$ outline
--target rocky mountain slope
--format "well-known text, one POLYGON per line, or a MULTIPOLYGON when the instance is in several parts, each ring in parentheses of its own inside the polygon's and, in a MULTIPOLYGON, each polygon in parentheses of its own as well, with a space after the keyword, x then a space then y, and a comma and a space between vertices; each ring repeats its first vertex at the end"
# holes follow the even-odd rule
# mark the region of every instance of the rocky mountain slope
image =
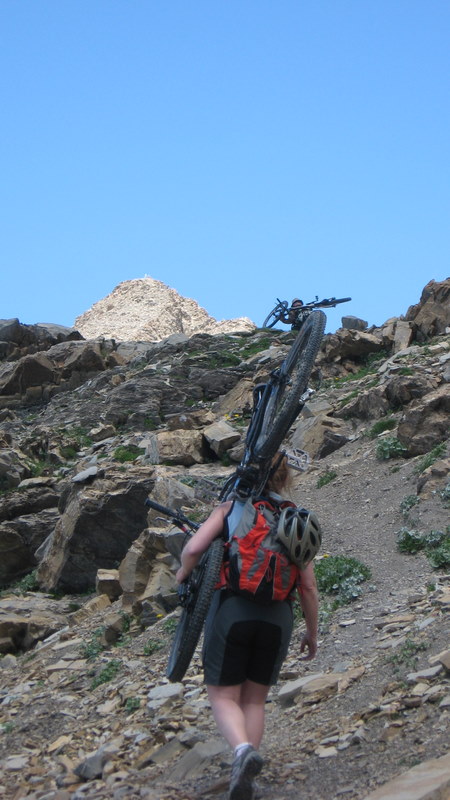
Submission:
MULTIPOLYGON (((293 333, 261 329, 243 334, 176 334, 160 341, 84 340, 78 333, 53 326, 24 326, 13 320, 0 323, 0 443, 0 586, 0 752, 0 797, 42 800, 145 798, 150 800, 225 799, 230 754, 213 727, 203 685, 198 651, 182 684, 168 684, 164 674, 171 633, 177 616, 174 582, 175 561, 167 548, 171 528, 144 507, 147 495, 200 519, 214 503, 220 484, 240 460, 253 388, 286 355, 293 333)), ((367 580, 347 586, 352 602, 333 608, 334 592, 322 596, 320 651, 314 663, 301 662, 297 631, 279 684, 271 695, 263 753, 267 762, 260 785, 261 798, 293 800, 301 796, 317 800, 450 797, 448 731, 450 696, 449 567, 436 568, 429 551, 401 552, 399 541, 416 543, 436 531, 449 534, 450 280, 426 286, 419 303, 402 316, 370 330, 347 327, 325 337, 312 383, 319 387, 289 435, 287 444, 307 450, 312 460, 306 472, 295 476, 292 498, 318 511, 325 532, 323 556, 355 557, 372 572, 367 580), (393 778, 408 783, 391 788, 393 778)))
POLYGON ((212 317, 192 299, 182 297, 177 291, 150 277, 126 281, 118 285, 112 292, 75 320, 75 326, 85 338, 105 337, 125 341, 160 340, 174 333, 183 333, 191 336, 199 332, 215 334, 239 331, 252 331, 256 326, 247 318, 218 321, 212 317))

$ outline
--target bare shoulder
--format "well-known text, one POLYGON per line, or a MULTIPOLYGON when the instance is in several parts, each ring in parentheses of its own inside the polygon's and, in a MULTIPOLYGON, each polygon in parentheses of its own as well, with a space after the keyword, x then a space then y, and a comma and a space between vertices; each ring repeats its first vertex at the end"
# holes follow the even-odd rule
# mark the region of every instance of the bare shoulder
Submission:
POLYGON ((226 515, 228 514, 232 507, 233 503, 232 501, 225 501, 214 508, 210 516, 217 516, 225 520, 226 515))

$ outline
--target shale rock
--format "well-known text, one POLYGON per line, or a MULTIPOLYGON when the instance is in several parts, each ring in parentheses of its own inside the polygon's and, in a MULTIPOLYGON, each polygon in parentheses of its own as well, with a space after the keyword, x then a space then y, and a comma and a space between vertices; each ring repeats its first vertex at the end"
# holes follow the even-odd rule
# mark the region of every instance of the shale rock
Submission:
POLYGON ((205 444, 201 432, 194 430, 179 430, 175 431, 164 431, 152 437, 147 447, 147 454, 151 464, 177 464, 185 466, 201 463, 205 460, 206 454, 205 444))
POLYGON ((407 410, 400 421, 398 428, 398 438, 404 447, 409 456, 414 456, 426 453, 447 439, 449 430, 448 424, 450 409, 450 394, 445 386, 425 396, 423 400, 413 408, 407 410))
POLYGON ((433 280, 428 283, 424 288, 419 303, 410 307, 405 316, 406 320, 412 321, 415 331, 415 339, 422 342, 433 336, 444 333, 450 325, 450 277, 439 283, 433 280))
POLYGON ((30 514, 23 516, 19 516, 7 522, 0 523, 0 587, 5 587, 17 581, 35 568, 39 560, 39 549, 56 525, 60 517, 57 510, 48 509, 36 514, 30 514))
POLYGON ((90 486, 75 484, 67 494, 62 515, 50 537, 46 551, 37 571, 38 582, 47 590, 58 588, 71 591, 83 591, 95 585, 97 569, 114 567, 124 556, 131 544, 144 528, 147 515, 145 501, 153 486, 153 480, 148 476, 149 470, 136 469, 124 476, 120 473, 110 473, 90 486))
MULTIPOLYGON (((155 341, 69 340, 0 345, 0 358, 5 354, 0 381, 28 373, 19 361, 42 354, 51 366, 54 381, 13 386, 14 395, 0 395, 0 448, 10 470, 19 473, 0 492, 0 535, 4 583, 25 577, 20 583, 3 587, 0 607, 0 794, 22 800, 107 800, 226 796, 232 756, 218 735, 211 716, 201 667, 201 641, 180 687, 172 694, 166 675, 169 646, 178 615, 175 574, 185 535, 144 504, 148 496, 199 520, 206 517, 233 468, 222 465, 204 430, 223 419, 242 437, 222 461, 241 456, 255 387, 280 365, 296 334, 272 330, 242 335, 176 334, 155 341), (190 445, 179 434, 200 438, 200 460, 181 464, 190 445), (152 442, 167 445, 171 463, 150 464, 152 442)), ((422 532, 445 531, 448 524, 448 432, 435 420, 445 414, 450 341, 446 332, 418 343, 415 319, 392 319, 379 328, 343 331, 325 337, 319 365, 310 382, 316 393, 285 439, 287 448, 311 434, 308 470, 294 475, 290 496, 298 504, 317 510, 324 534, 322 555, 355 557, 371 569, 371 577, 360 585, 346 581, 352 604, 334 608, 334 593, 322 596, 318 658, 305 662, 301 644, 305 623, 297 612, 291 646, 278 686, 269 693, 260 795, 297 800, 300 789, 310 797, 362 799, 385 783, 383 800, 389 797, 389 782, 415 761, 424 763, 421 800, 447 788, 428 783, 427 762, 448 753, 449 678, 448 621, 450 598, 447 568, 437 570, 425 550, 413 555, 399 552, 397 533, 404 525, 422 532), (397 437, 398 426, 410 422, 409 440, 419 451, 438 440, 426 431, 428 416, 439 433, 442 455, 418 477, 419 458, 378 459, 379 437, 397 437), (286 683, 300 681, 302 685, 283 703, 286 683)))
POLYGON ((443 493, 450 482, 450 458, 437 460, 421 473, 417 482, 417 493, 424 498, 430 498, 438 492, 443 493))
POLYGON ((240 434, 235 430, 229 424, 222 419, 203 429, 203 435, 211 448, 219 458, 228 450, 240 440, 240 434))
POLYGON ((11 361, 36 352, 49 349, 53 345, 66 340, 78 340, 82 338, 81 334, 75 329, 55 324, 43 324, 27 325, 20 323, 17 318, 6 320, 0 320, 0 358, 11 361))

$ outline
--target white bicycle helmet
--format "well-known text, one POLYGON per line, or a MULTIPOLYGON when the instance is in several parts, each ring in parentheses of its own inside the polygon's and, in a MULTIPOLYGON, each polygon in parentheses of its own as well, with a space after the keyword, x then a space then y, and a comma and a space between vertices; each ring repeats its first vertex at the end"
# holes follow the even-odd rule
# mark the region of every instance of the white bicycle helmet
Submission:
POLYGON ((278 524, 277 538, 287 548, 291 560, 302 570, 312 560, 319 550, 322 542, 322 530, 316 514, 305 509, 287 507, 281 512, 278 524))

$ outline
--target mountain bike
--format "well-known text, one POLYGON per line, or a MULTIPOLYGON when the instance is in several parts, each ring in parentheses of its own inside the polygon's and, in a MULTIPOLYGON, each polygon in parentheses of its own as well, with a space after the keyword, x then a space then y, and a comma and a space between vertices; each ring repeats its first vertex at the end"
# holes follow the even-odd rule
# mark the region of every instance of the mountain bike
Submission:
POLYGON ((277 298, 277 304, 268 315, 265 319, 262 326, 264 328, 273 328, 278 321, 287 324, 291 324, 294 330, 299 329, 304 322, 313 311, 320 308, 331 308, 337 305, 345 302, 349 302, 352 298, 330 298, 319 301, 318 296, 314 300, 307 304, 297 305, 298 301, 293 301, 293 305, 289 305, 288 301, 277 298))
MULTIPOLYGON (((223 557, 224 543, 222 539, 216 539, 204 554, 200 561, 187 580, 178 586, 178 599, 182 610, 172 642, 166 670, 166 674, 170 681, 177 682, 183 678, 188 668, 200 637, 213 592, 218 579, 223 557)), ((148 498, 145 504, 167 517, 186 535, 186 539, 190 536, 199 528, 199 524, 191 520, 179 511, 174 510, 159 504, 148 498)))
MULTIPOLYGON (((272 467, 272 459, 279 450, 284 438, 306 402, 313 392, 307 385, 321 344, 326 322, 325 314, 320 310, 311 309, 282 363, 270 373, 267 382, 255 386, 253 390, 253 408, 249 426, 246 435, 244 455, 239 465, 221 489, 219 496, 220 501, 236 498, 243 500, 251 495, 257 496, 262 493, 272 467)), ((206 615, 214 589, 218 582, 223 555, 224 541, 220 537, 212 543, 191 575, 178 589, 182 611, 170 652, 166 674, 170 681, 179 681, 184 676, 200 637, 206 615)), ((170 517, 176 526, 186 528, 188 536, 199 527, 182 515, 148 500, 148 505, 170 517)), ((285 453, 292 468, 304 469, 307 462, 301 450, 296 453, 285 453)))
POLYGON ((243 458, 233 475, 229 478, 220 495, 222 500, 234 495, 245 497, 251 494, 260 494, 266 482, 271 466, 271 461, 306 402, 313 392, 308 383, 320 346, 325 328, 326 317, 323 311, 311 309, 281 365, 271 372, 267 382, 256 386, 253 391, 253 409, 246 437, 246 446, 243 458))

